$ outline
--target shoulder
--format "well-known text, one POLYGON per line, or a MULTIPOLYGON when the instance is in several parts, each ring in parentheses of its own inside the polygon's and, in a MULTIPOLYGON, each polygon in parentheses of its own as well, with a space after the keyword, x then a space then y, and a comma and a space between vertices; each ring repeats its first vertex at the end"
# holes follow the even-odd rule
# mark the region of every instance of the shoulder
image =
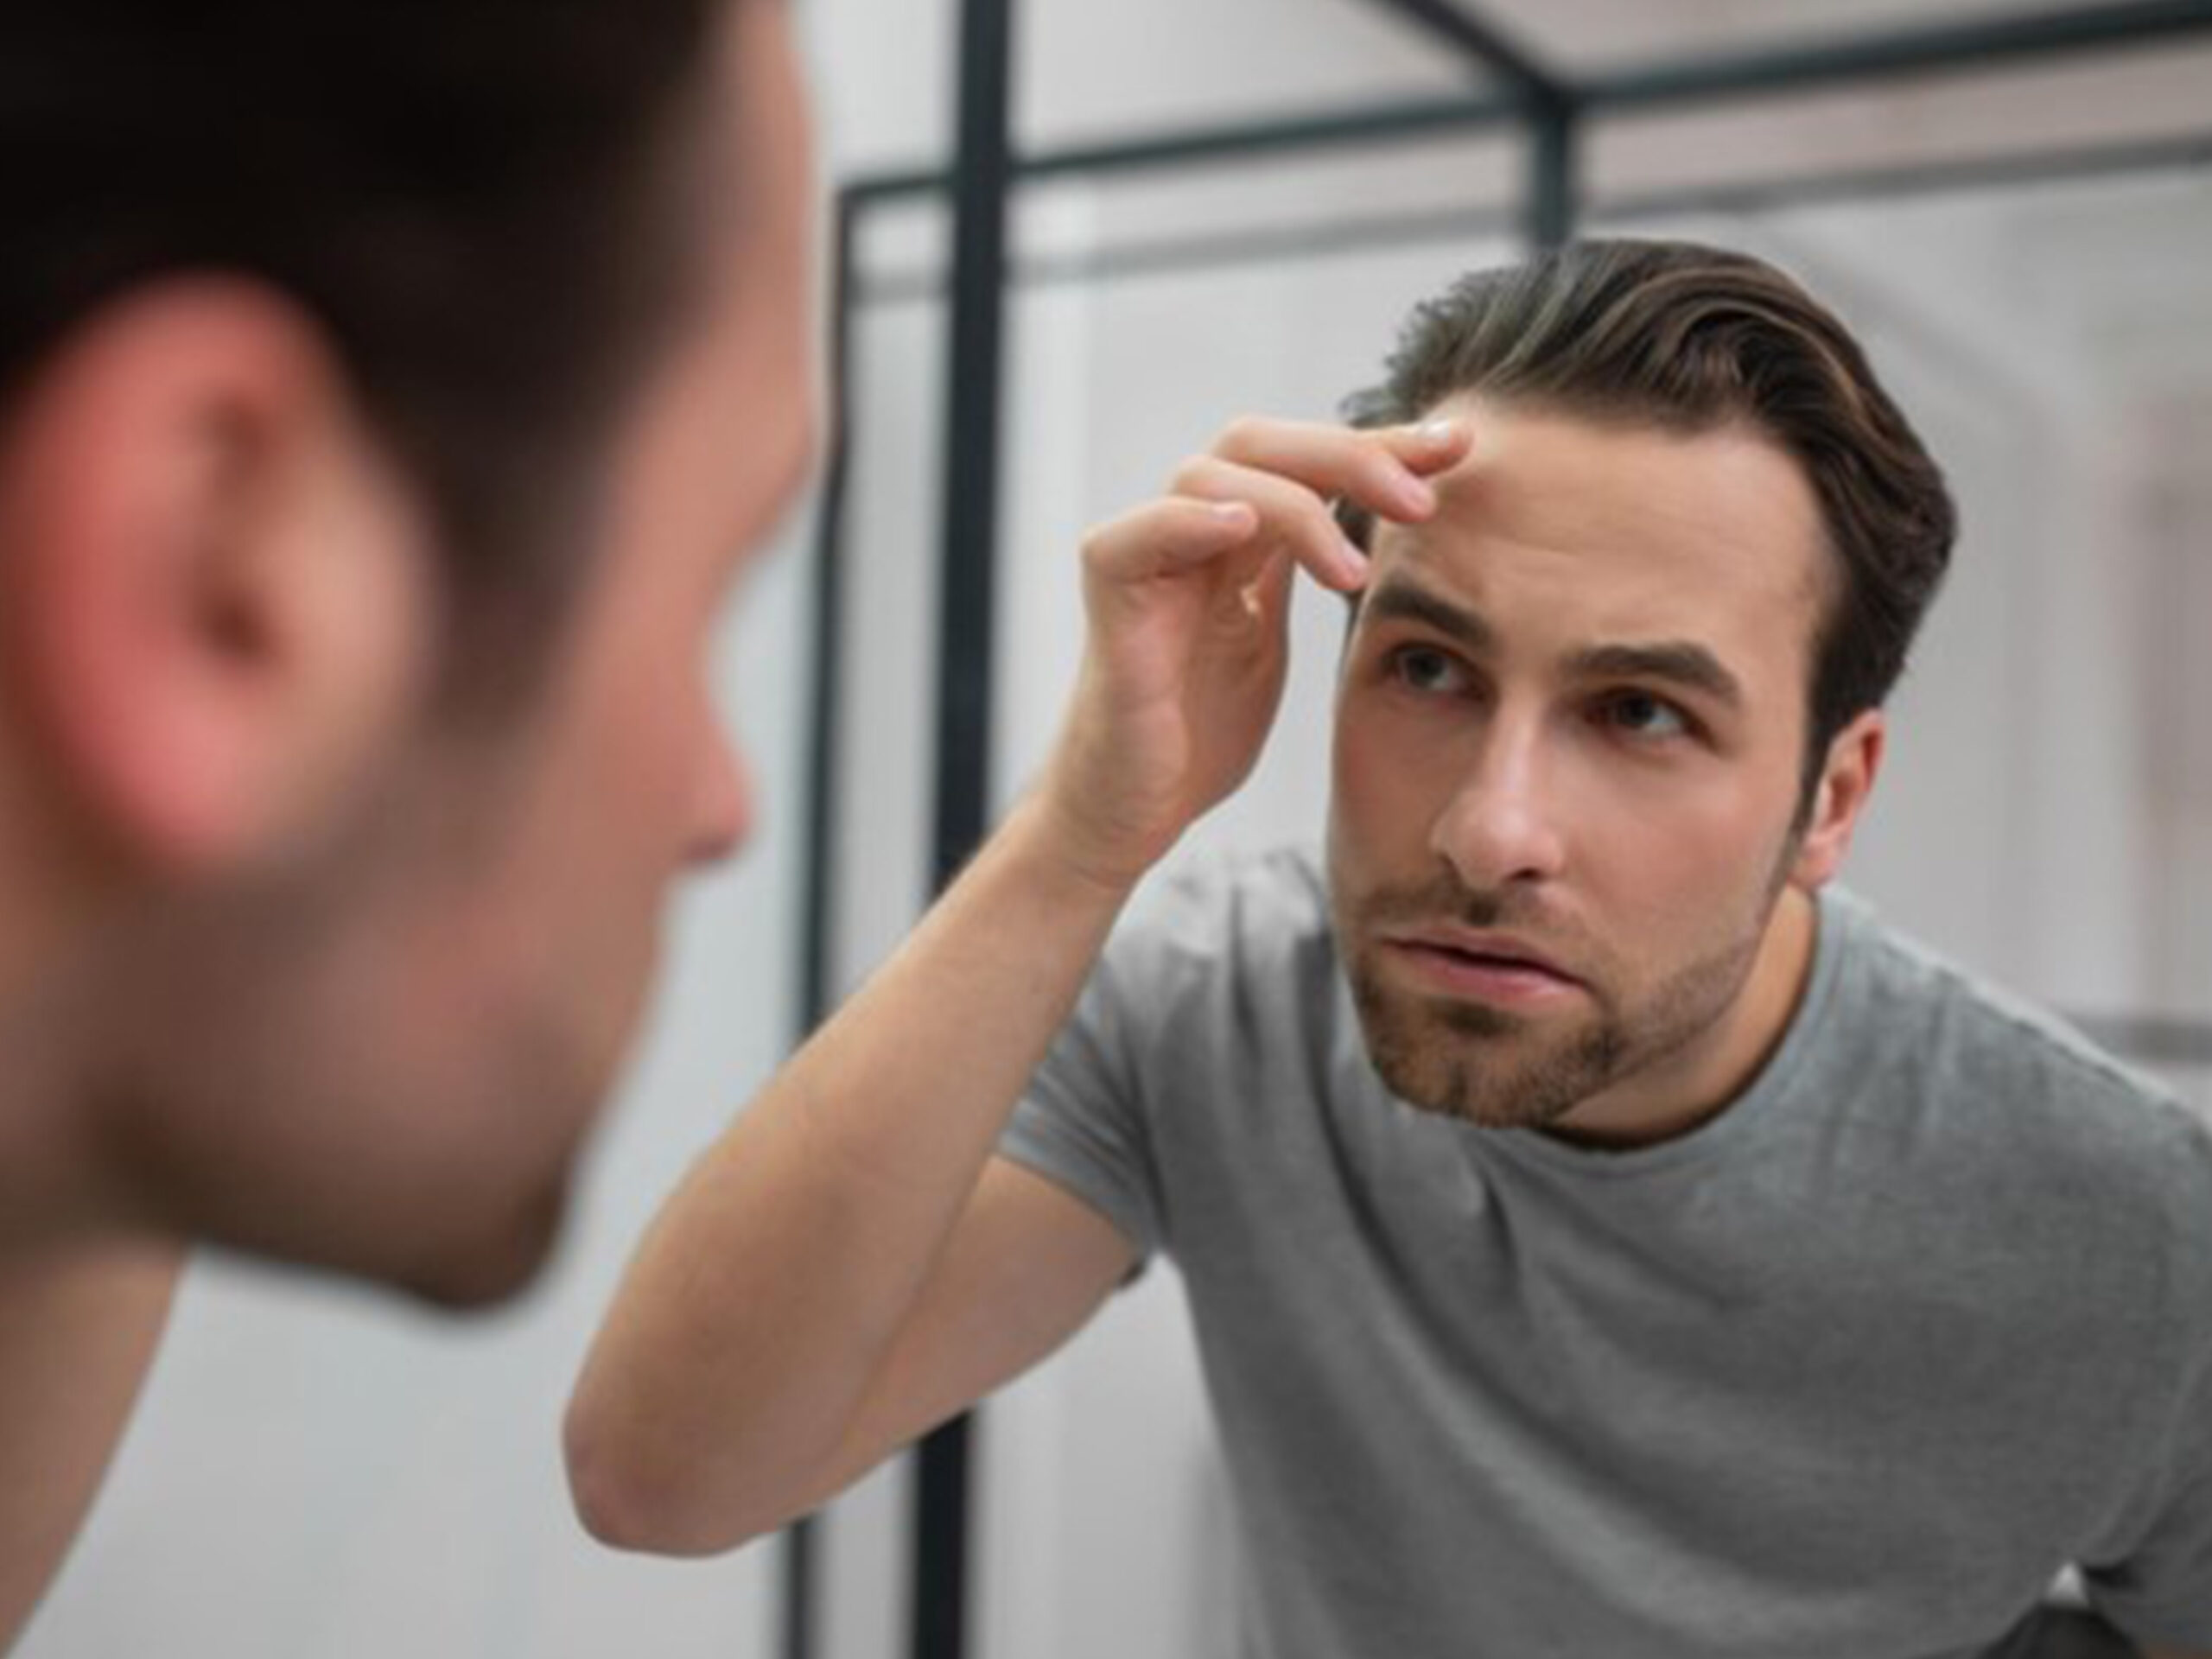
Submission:
POLYGON ((1881 1033, 1880 1050, 1907 1052, 1926 1065, 1953 1068, 1978 1082, 2046 1086, 2076 1099, 2089 1097, 2110 1103, 2125 1115, 2160 1127, 2186 1128, 2198 1122, 2170 1090, 2100 1046, 2056 1013, 1984 977, 1890 925, 1855 896, 1842 893, 1828 899, 1823 914, 1843 928, 1848 994, 1859 1018, 1881 1033))
POLYGON ((1227 963, 1280 963, 1288 956, 1328 947, 1329 916, 1325 880, 1318 855, 1308 847, 1292 845, 1265 849, 1192 853, 1154 874, 1134 897, 1115 936, 1115 955, 1140 960, 1154 969, 1217 972, 1227 963))
POLYGON ((1325 880, 1318 855, 1309 848, 1288 846, 1261 851, 1192 852, 1153 874, 1134 897, 1109 944, 1088 994, 1094 1002, 1118 1010, 1131 1029, 1225 1045, 1287 1020, 1302 1022, 1328 1001, 1336 976, 1325 880))
POLYGON ((1910 1121, 1937 1147, 1961 1139, 1971 1147, 1984 1182, 2024 1181, 2040 1195, 2130 1214, 2173 1241, 2185 1241, 2209 1281, 2212 1265, 2212 1124, 2161 1083, 2108 1052, 2053 1012, 1995 984, 1890 926, 1859 899, 1839 894, 1823 911, 1844 928, 1848 1044, 1859 1071, 1879 1088, 1915 1098, 1910 1121))

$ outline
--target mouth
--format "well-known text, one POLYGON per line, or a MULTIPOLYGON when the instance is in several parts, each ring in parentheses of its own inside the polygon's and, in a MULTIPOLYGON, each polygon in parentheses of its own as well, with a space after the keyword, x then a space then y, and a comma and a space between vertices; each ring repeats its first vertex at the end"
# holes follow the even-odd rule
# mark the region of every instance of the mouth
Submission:
POLYGON ((1583 982, 1532 944, 1511 937, 1440 926, 1400 929, 1385 933, 1380 940, 1387 955, 1423 982, 1459 999, 1518 1006, 1533 1006, 1579 995, 1586 989, 1583 982))

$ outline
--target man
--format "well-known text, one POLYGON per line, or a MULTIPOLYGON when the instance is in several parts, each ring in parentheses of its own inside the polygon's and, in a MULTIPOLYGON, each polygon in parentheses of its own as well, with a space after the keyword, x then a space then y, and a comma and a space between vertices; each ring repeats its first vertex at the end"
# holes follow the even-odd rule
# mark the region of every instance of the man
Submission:
POLYGON ((705 654, 715 607, 788 499, 812 441, 804 313, 807 164, 785 9, 774 0, 492 0, 395 5, 354 0, 79 0, 10 7, 0 26, 0 128, 10 249, 0 266, 0 1648, 22 1624, 87 1505, 158 1334, 182 1247, 199 1241, 375 1279, 454 1306, 505 1298, 531 1277, 556 1234, 571 1165, 637 1020, 670 882, 746 834, 747 787, 709 700, 705 654))
POLYGON ((1155 1249, 1183 1271, 1237 1504, 1251 1654, 1907 1659, 2020 1651, 2054 1576, 2077 1563, 2104 1616, 2164 1656, 2212 1653, 2212 1137, 2181 1109, 2051 1026, 1910 948, 1830 883, 1878 773, 1887 695, 1949 554, 1953 513, 1941 477, 1840 326, 1789 279, 1749 258, 1687 245, 1606 243, 1474 278, 1420 312, 1356 430, 1247 421, 1084 549, 1089 647, 1064 733, 1039 780, 898 954, 709 1151, 649 1236, 571 1402, 570 1472, 586 1521, 613 1541, 676 1552, 719 1548, 799 1512, 1052 1349, 1155 1249), (1357 598, 1338 672, 1328 848, 1203 867, 1152 887, 1107 943, 1138 880, 1249 767, 1275 709, 1294 569, 1357 598))

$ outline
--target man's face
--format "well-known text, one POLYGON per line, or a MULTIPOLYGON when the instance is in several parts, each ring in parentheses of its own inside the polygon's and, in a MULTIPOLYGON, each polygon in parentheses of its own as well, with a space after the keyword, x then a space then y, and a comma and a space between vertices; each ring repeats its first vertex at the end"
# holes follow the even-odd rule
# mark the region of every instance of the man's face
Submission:
POLYGON ((814 438, 807 303, 810 174, 785 7, 776 0, 735 0, 725 86, 706 136, 719 155, 697 199, 707 267, 681 321, 609 437, 604 521, 530 705, 465 726, 426 721, 331 854, 272 884, 257 906, 228 898, 181 928, 175 961, 198 964, 206 989, 176 998, 193 1029, 166 1042, 164 1077, 196 1077, 164 1092, 144 1153, 164 1223, 250 1249, 393 1281, 442 1300, 477 1301, 513 1290, 543 1259, 563 1210, 573 1160, 630 1044, 657 962, 663 907, 679 874, 731 852, 749 829, 748 784, 712 701, 709 652, 723 604, 803 476, 814 438))
POLYGON ((1414 1103, 1491 1126, 1615 1129, 1717 1097, 1742 1079, 1747 1006, 1770 949, 1777 895, 1795 875, 1811 641, 1826 586, 1816 504, 1796 463, 1766 441, 1734 429, 1694 435, 1473 404, 1474 454, 1440 481, 1441 508, 1428 524, 1379 529, 1372 576, 1347 645, 1338 700, 1330 854, 1334 919, 1374 1064, 1395 1092, 1414 1103))

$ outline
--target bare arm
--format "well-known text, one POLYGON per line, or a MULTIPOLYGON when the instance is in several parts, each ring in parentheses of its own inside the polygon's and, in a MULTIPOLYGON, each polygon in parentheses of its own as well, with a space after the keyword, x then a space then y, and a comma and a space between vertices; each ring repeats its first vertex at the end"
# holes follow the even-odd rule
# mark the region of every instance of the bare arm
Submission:
POLYGON ((1182 470, 1173 493, 1103 528, 1084 550, 1089 642, 1074 702, 1046 774, 892 960, 775 1077, 697 1164, 652 1227, 585 1366, 566 1422, 569 1478, 585 1523, 608 1542, 683 1554, 725 1548, 804 1512, 914 1436, 1047 1353, 1085 1319, 1129 1266, 1131 1248, 1105 1220, 1052 1185, 991 1156, 1008 1115, 1078 994, 1129 891, 1192 821, 1238 785, 1255 758, 1281 694, 1289 588, 1297 565, 1338 588, 1357 587, 1364 566, 1336 534, 1322 495, 1348 491, 1394 518, 1425 512, 1418 478, 1465 453, 1464 434, 1380 434, 1250 422, 1182 470))
POLYGON ((174 1249, 137 1245, 99 1247, 0 1263, 0 1652, 13 1643, 64 1559, 93 1500, 151 1360, 172 1300, 181 1258, 174 1249))
MULTIPOLYGON (((971 1198, 982 1232, 1046 1230, 1057 1220, 1075 1237, 1048 1237, 1015 1291, 1052 1327, 1061 1296, 1094 1305, 1128 1262, 1128 1246, 1069 1200, 976 1189, 1005 1114, 1060 1020, 1118 905, 1118 894, 1055 874, 1028 827, 1009 824, 880 975, 779 1074, 696 1165, 650 1231, 588 1359, 568 1416, 569 1475, 586 1523, 609 1542, 686 1553, 726 1548, 802 1511, 872 1463, 928 1426, 929 1412, 902 1413, 866 1398, 877 1375, 929 1369, 893 1362, 894 1344, 971 1198), (881 1446, 847 1455, 848 1431, 860 1420, 880 1424, 881 1446)), ((925 1392, 955 1411, 1020 1354, 991 1328, 976 1343, 924 1341, 947 1375, 925 1392)), ((964 1252, 976 1277, 991 1270, 964 1252)))

